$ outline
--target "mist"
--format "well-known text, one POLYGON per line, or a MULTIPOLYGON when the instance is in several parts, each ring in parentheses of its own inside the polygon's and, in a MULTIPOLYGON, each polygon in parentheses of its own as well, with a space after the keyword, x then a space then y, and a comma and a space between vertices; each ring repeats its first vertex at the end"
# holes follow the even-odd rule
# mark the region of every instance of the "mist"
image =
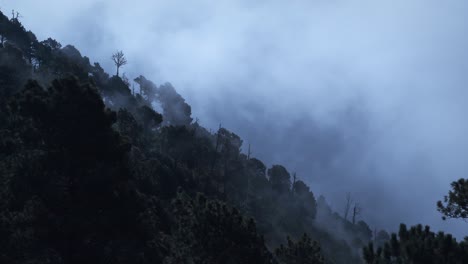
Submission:
POLYGON ((429 224, 433 229, 451 232, 460 238, 466 235, 466 222, 453 220, 442 221, 435 204, 450 189, 450 182, 468 175, 468 127, 465 116, 468 111, 468 90, 465 86, 468 80, 468 2, 451 0, 442 2, 433 0, 355 1, 334 0, 265 1, 152 1, 138 0, 120 3, 101 0, 66 1, 0 0, 0 6, 6 14, 12 9, 19 10, 21 22, 41 39, 54 38, 63 44, 72 44, 93 61, 99 62, 110 73, 115 72, 109 55, 116 50, 123 50, 130 63, 121 70, 131 79, 143 75, 157 84, 170 82, 192 107, 193 116, 206 126, 216 130, 219 124, 244 138, 244 151, 250 142, 253 155, 271 164, 282 164, 310 185, 316 196, 323 194, 336 212, 343 212, 346 193, 350 192, 363 209, 361 217, 373 228, 384 228, 394 232, 400 222, 429 224))

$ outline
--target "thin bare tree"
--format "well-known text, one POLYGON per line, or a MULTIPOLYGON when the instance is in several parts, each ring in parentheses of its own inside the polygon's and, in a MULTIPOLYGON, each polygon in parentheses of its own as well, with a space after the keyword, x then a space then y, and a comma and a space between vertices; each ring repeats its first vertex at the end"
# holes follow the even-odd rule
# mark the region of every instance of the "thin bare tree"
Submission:
POLYGON ((354 208, 353 206, 353 210, 352 223, 355 224, 356 217, 361 213, 361 207, 359 207, 359 204, 355 203, 354 208))
POLYGON ((348 192, 346 195, 346 201, 344 213, 344 218, 346 221, 349 214, 349 212, 351 208, 351 206, 353 202, 353 200, 350 193, 348 192))
POLYGON ((213 173, 215 165, 217 160, 217 156, 218 156, 217 154, 220 141, 220 131, 222 127, 220 123, 219 125, 219 130, 218 128, 216 143, 214 156, 212 160, 211 169, 211 174, 213 173))
POLYGON ((119 76, 119 71, 120 67, 121 67, 127 64, 127 61, 123 52, 121 51, 117 51, 117 52, 113 54, 111 58, 116 66, 117 70, 117 71, 116 75, 119 76))
POLYGON ((297 179, 296 172, 293 172, 293 176, 292 191, 292 196, 293 194, 293 197, 297 190, 296 189, 296 186, 297 188, 296 183, 297 179))
POLYGON ((11 18, 12 22, 14 20, 18 20, 19 17, 21 17, 19 12, 18 12, 14 10, 12 10, 12 20, 11 18))

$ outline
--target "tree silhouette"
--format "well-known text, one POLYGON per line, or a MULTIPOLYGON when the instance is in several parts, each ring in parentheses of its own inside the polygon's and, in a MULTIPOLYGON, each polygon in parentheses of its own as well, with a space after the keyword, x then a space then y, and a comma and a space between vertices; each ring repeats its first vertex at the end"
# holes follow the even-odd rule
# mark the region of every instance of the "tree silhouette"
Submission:
POLYGON ((127 61, 123 52, 121 51, 117 51, 117 52, 113 54, 111 58, 114 63, 115 64, 117 69, 116 76, 119 76, 119 71, 120 67, 121 67, 127 64, 127 61))
POLYGON ((468 179, 460 179, 457 181, 451 183, 452 189, 447 196, 444 197, 444 202, 440 201, 437 202, 438 211, 443 214, 443 219, 450 218, 458 218, 463 220, 468 221, 468 179))
POLYGON ((353 200, 351 194, 348 192, 346 196, 346 201, 344 213, 344 219, 347 220, 351 206, 353 202, 353 200))
POLYGON ((430 230, 429 226, 424 227, 421 225, 414 226, 408 229, 405 224, 401 224, 398 234, 392 233, 390 240, 385 243, 382 247, 375 248, 373 243, 369 243, 369 245, 363 249, 363 257, 366 264, 391 264, 395 263, 406 264, 442 264, 449 263, 457 264, 468 263, 468 246, 467 248, 468 237, 464 241, 458 242, 449 234, 441 232, 435 233, 430 230))
POLYGON ((324 263, 324 261, 320 251, 320 247, 317 242, 313 241, 308 235, 304 233, 302 237, 296 242, 294 242, 287 236, 287 246, 282 245, 275 250, 275 254, 281 263, 288 264, 319 264, 324 263))

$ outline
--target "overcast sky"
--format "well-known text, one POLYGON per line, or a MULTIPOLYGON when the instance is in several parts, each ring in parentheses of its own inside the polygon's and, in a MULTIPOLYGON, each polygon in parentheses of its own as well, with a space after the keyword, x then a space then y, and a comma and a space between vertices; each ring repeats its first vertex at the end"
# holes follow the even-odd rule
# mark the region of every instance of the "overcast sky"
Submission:
POLYGON ((468 176, 468 50, 468 2, 463 0, 394 0, 390 1, 360 0, 312 0, 272 1, 142 0, 125 1, 95 0, 68 1, 64 0, 0 0, 0 8, 8 15, 12 9, 20 11, 22 23, 41 39, 53 37, 63 44, 72 44, 93 61, 99 61, 110 73, 114 71, 109 56, 117 49, 125 51, 129 63, 123 70, 131 79, 141 74, 157 83, 171 82, 192 106, 194 117, 198 117, 203 125, 214 128, 220 123, 251 143, 253 153, 268 164, 281 163, 309 184, 316 195, 324 194, 335 210, 342 213, 347 192, 351 192, 363 209, 362 217, 373 227, 395 230, 400 222, 429 224, 436 230, 440 229, 454 233, 459 237, 467 235, 467 224, 462 221, 442 221, 434 203, 449 191, 451 181, 468 176))

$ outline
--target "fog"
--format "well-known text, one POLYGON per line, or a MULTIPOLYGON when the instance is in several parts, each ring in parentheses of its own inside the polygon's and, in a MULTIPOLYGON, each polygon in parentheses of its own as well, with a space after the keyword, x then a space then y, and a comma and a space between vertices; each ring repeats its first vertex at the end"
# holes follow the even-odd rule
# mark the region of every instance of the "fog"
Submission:
POLYGON ((124 50, 129 63, 122 71, 132 79, 142 74, 156 83, 171 82, 192 107, 193 115, 205 126, 214 129, 220 124, 244 138, 244 150, 250 142, 253 155, 270 164, 281 163, 309 184, 316 195, 323 194, 335 210, 342 214, 346 193, 350 192, 363 209, 361 217, 373 228, 385 228, 394 232, 400 222, 429 224, 433 229, 451 232, 460 238, 467 235, 466 222, 453 220, 443 221, 434 204, 449 191, 451 181, 468 176, 468 125, 465 117, 468 112, 468 15, 468 2, 451 0, 376 1, 366 0, 221 1, 139 0, 125 2, 105 0, 64 1, 60 0, 0 0, 0 7, 6 15, 13 9, 20 11, 20 20, 41 39, 53 37, 63 44, 72 44, 93 61, 99 62, 111 73, 115 72, 109 55, 116 50, 124 50))

